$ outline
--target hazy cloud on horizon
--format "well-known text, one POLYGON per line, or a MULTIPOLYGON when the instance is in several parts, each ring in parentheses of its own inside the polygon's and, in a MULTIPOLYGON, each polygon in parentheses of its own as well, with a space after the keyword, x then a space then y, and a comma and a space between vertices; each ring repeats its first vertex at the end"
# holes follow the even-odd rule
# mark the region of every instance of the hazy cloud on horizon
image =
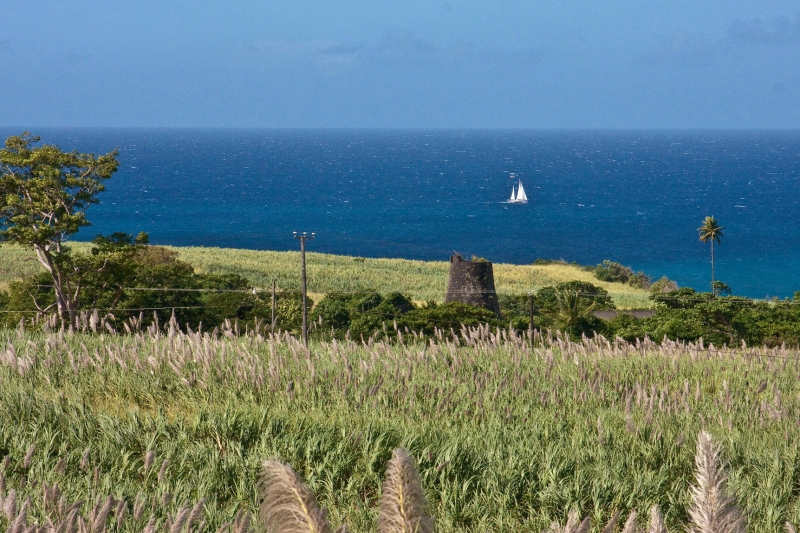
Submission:
POLYGON ((800 44, 800 13, 798 13, 793 21, 787 16, 776 17, 767 23, 758 18, 747 21, 736 18, 730 25, 727 32, 727 37, 735 42, 758 44, 800 44))
POLYGON ((699 3, 681 0, 666 4, 628 0, 545 5, 505 0, 490 5, 468 0, 434 4, 416 1, 325 3, 302 1, 288 5, 260 5, 240 0, 164 5, 148 0, 133 5, 114 0, 99 5, 80 0, 65 4, 51 1, 6 6, 6 25, 0 36, 0 126, 386 127, 609 128, 800 128, 800 16, 795 3, 742 1, 699 3))

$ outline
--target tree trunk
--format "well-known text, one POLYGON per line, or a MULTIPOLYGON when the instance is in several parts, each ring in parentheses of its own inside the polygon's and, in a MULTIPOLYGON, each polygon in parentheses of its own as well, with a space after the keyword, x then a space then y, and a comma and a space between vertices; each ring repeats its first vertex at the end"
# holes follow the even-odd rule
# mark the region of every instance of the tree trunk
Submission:
POLYGON ((57 268, 51 273, 54 283, 54 289, 56 297, 60 322, 62 330, 74 330, 76 326, 76 315, 74 307, 71 303, 68 293, 65 289, 63 275, 57 268))
POLYGON ((34 245, 38 260, 46 269, 50 274, 53 282, 59 319, 63 330, 74 330, 76 326, 76 321, 77 315, 75 306, 65 289, 64 272, 58 267, 57 267, 49 250, 47 250, 37 245, 34 245))
POLYGON ((712 277, 712 281, 711 285, 712 289, 712 295, 716 295, 716 290, 714 286, 715 279, 714 250, 714 244, 713 246, 714 240, 712 236, 711 243, 711 261, 712 277))

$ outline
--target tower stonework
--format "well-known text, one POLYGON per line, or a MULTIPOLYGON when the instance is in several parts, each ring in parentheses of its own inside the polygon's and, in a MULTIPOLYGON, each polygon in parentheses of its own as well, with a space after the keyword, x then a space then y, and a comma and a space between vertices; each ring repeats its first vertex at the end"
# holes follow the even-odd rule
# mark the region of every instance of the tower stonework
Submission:
POLYGON ((448 285, 445 302, 460 302, 479 307, 485 308, 500 316, 500 310, 494 282, 492 263, 487 261, 465 261, 460 254, 453 254, 450 259, 450 265, 448 285))

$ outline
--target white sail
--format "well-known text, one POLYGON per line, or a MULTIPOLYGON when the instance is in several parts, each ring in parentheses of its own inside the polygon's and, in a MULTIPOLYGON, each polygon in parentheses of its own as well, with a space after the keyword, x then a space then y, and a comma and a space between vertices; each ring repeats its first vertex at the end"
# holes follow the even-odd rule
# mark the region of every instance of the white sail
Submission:
POLYGON ((520 180, 517 193, 516 200, 516 201, 521 202, 527 202, 528 200, 523 187, 520 180))
POLYGON ((514 202, 516 201, 516 197, 515 190, 514 186, 512 184, 512 191, 511 196, 509 200, 509 202, 514 202))

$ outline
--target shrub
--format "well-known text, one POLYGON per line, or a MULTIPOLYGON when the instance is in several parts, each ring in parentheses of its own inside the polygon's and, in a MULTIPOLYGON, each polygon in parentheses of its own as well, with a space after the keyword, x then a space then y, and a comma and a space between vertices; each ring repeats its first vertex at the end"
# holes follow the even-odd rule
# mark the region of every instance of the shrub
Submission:
POLYGON ((668 293, 676 290, 678 287, 677 283, 666 276, 663 276, 657 280, 650 285, 649 289, 652 294, 659 294, 668 293))
POLYGON ((334 294, 329 294, 324 297, 314 309, 313 315, 318 318, 321 328, 325 330, 331 329, 345 331, 349 328, 350 320, 350 312, 349 305, 352 297, 334 294))
MULTIPOLYGON (((332 335, 341 339, 348 331, 357 338, 361 336, 368 337, 377 332, 384 330, 384 324, 396 321, 404 315, 416 309, 410 298, 400 293, 393 293, 382 295, 376 292, 368 292, 352 294, 335 294, 327 295, 314 310, 314 315, 320 318, 319 331, 322 336, 332 335)), ((391 334, 395 333, 392 328, 391 334)))
POLYGON ((450 302, 444 304, 417 308, 406 314, 398 324, 413 331, 420 331, 431 336, 436 328, 447 331, 451 328, 458 331, 462 325, 475 326, 483 324, 498 326, 500 323, 494 313, 482 307, 477 307, 458 302, 450 302))
POLYGON ((647 289, 651 283, 649 276, 642 272, 634 272, 631 268, 624 266, 619 263, 608 260, 604 260, 601 264, 598 265, 592 270, 597 278, 602 281, 625 283, 638 288, 647 289))
POLYGON ((600 281, 627 283, 633 273, 632 269, 624 266, 619 263, 608 260, 604 260, 601 264, 597 265, 594 270, 595 275, 600 281))
POLYGON ((502 317, 519 316, 528 317, 530 303, 528 294, 498 294, 498 301, 501 311, 502 317))
POLYGON ((608 292, 603 288, 587 282, 577 281, 571 281, 558 284, 554 287, 546 287, 538 291, 535 300, 536 307, 544 312, 547 311, 554 311, 557 307, 557 294, 562 293, 573 292, 577 293, 579 297, 593 304, 595 310, 608 309, 615 309, 616 307, 608 292))

